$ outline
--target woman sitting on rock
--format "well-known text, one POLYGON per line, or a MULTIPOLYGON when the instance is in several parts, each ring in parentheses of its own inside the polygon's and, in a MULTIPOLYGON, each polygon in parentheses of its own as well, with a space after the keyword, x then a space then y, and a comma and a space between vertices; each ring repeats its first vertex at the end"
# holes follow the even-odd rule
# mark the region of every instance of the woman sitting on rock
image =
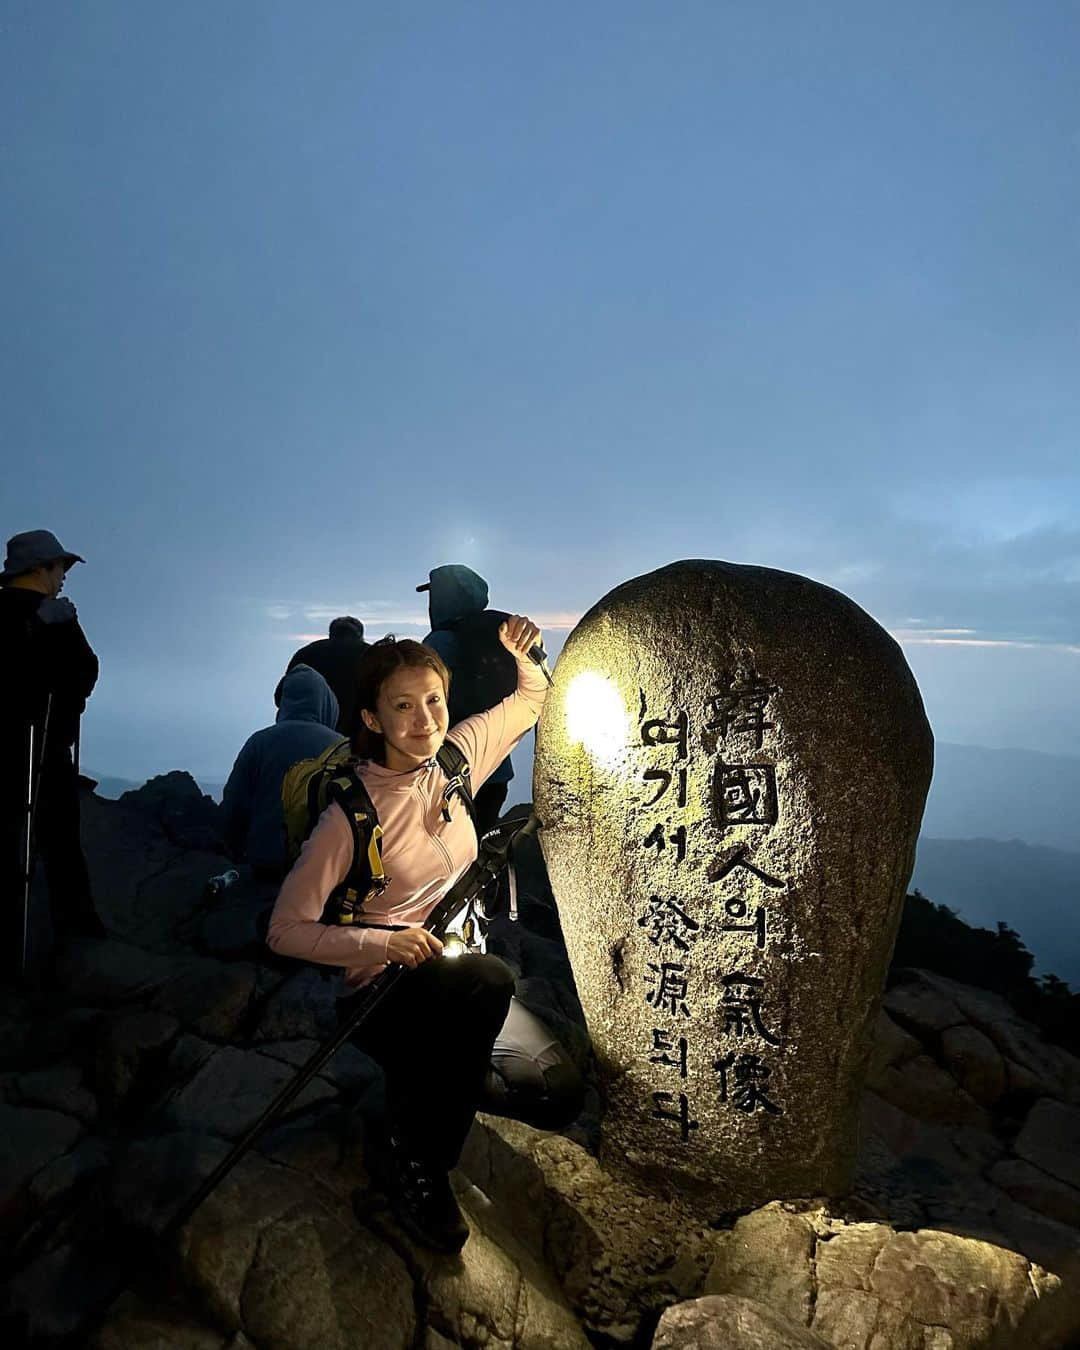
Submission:
MULTIPOLYGON (((339 804, 328 805, 283 884, 271 918, 267 942, 277 953, 345 968, 345 997, 338 1002, 343 1017, 361 989, 392 962, 407 970, 359 1028, 354 1042, 384 1067, 387 1105, 385 1129, 369 1134, 367 1160, 372 1179, 387 1192, 396 1215, 412 1238, 439 1251, 458 1251, 469 1233, 447 1180, 478 1108, 515 1116, 541 1127, 558 1128, 573 1119, 581 1108, 582 1082, 565 1053, 540 1021, 514 1000, 514 973, 496 956, 470 952, 452 960, 440 959, 443 943, 422 926, 433 908, 477 857, 478 841, 470 815, 459 796, 447 797, 448 778, 435 759, 447 735, 449 673, 438 654, 415 641, 387 638, 371 646, 360 675, 360 718, 352 737, 357 769, 379 817, 386 885, 381 894, 367 897, 359 924, 344 927, 321 922, 327 900, 348 874, 353 860, 353 833, 339 804)), ((466 756, 473 788, 479 787, 538 718, 548 689, 543 674, 527 657, 540 631, 527 617, 513 615, 500 628, 500 640, 518 663, 518 689, 494 708, 456 724, 449 737, 466 756)))

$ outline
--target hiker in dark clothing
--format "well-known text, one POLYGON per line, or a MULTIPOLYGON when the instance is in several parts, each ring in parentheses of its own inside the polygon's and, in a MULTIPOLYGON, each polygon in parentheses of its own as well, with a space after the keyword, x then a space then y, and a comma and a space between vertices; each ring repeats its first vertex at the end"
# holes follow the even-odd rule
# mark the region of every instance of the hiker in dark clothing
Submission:
POLYGON ((12 976, 19 968, 22 952, 26 812, 31 770, 31 745, 38 787, 33 849, 44 865, 54 928, 58 937, 106 935, 93 904, 88 873, 80 842, 78 782, 72 755, 84 706, 98 678, 99 663, 81 628, 74 605, 59 595, 68 569, 83 558, 65 551, 53 533, 38 529, 11 537, 0 582, 0 803, 0 867, 3 873, 2 914, 4 975, 12 976))
MULTIPOLYGON (((342 735, 352 735, 357 714, 356 695, 358 672, 370 644, 365 641, 363 622, 351 616, 342 616, 330 621, 328 638, 317 640, 298 650, 289 661, 286 673, 302 663, 321 674, 329 685, 339 705, 337 729, 342 735)), ((281 705, 283 681, 279 681, 274 697, 276 707, 281 705)))
POLYGON ((315 756, 343 739, 336 729, 339 713, 338 702, 323 675, 300 663, 287 672, 280 683, 280 705, 275 724, 254 733, 241 749, 223 791, 222 806, 226 844, 233 859, 248 861, 257 877, 279 880, 288 870, 281 784, 288 769, 299 760, 315 756))
MULTIPOLYGON (((423 640, 425 645, 437 652, 452 674, 449 695, 450 725, 495 706, 516 689, 517 676, 514 662, 498 639, 499 626, 509 617, 505 612, 486 608, 489 594, 487 582, 465 565, 444 565, 431 570, 428 582, 416 587, 418 592, 429 591, 429 614, 432 630, 423 640)), ((480 834, 496 825, 514 772, 508 755, 475 794, 476 824, 480 834)))

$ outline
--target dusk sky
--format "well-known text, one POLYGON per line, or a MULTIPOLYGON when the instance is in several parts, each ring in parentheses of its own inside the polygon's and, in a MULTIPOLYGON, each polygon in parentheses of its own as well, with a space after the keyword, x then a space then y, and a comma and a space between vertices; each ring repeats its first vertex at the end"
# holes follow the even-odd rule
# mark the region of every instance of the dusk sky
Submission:
POLYGON ((1080 6, 1069 3, 638 3, 438 3, 0 0, 0 173, 3 177, 0 534, 45 526, 89 560, 67 582, 103 671, 83 726, 83 765, 133 779, 177 767, 220 780, 247 734, 273 719, 272 688, 293 649, 341 612, 362 617, 370 634, 427 632, 421 582, 433 565, 465 561, 490 579, 493 603, 536 616, 556 649, 574 619, 617 583, 682 557, 716 558, 798 571, 844 590, 901 640, 940 740, 1080 755, 1080 6))

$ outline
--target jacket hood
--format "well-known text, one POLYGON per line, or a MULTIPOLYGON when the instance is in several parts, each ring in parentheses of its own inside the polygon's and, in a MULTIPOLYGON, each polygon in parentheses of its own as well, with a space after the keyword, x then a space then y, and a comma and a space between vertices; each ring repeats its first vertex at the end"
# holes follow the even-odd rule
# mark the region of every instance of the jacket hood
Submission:
POLYGON ((432 628, 436 629, 471 614, 482 612, 487 606, 489 591, 487 582, 470 568, 463 565, 445 565, 433 569, 430 574, 429 610, 432 628))
POLYGON ((332 729, 336 728, 339 715, 338 701, 324 677, 307 665, 299 664, 286 674, 281 683, 281 700, 275 722, 310 722, 317 723, 332 729))

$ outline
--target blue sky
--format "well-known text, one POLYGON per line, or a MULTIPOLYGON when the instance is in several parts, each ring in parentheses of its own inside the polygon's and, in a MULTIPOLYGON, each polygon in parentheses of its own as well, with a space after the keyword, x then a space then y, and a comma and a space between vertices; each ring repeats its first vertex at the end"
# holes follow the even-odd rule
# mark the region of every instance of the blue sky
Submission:
POLYGON ((682 557, 711 557, 797 570, 843 589, 902 639, 940 739, 1080 755, 1080 320, 1078 312, 1080 193, 1080 8, 1066 3, 797 3, 393 4, 104 0, 91 6, 6 0, 0 7, 0 267, 6 321, 0 333, 0 534, 45 525, 90 561, 68 583, 103 669, 84 727, 84 763, 129 778, 177 767, 222 777, 247 733, 271 719, 273 684, 295 645, 337 613, 356 613, 374 633, 427 631, 418 583, 436 563, 468 562, 490 578, 494 602, 564 627, 619 581, 682 557))

